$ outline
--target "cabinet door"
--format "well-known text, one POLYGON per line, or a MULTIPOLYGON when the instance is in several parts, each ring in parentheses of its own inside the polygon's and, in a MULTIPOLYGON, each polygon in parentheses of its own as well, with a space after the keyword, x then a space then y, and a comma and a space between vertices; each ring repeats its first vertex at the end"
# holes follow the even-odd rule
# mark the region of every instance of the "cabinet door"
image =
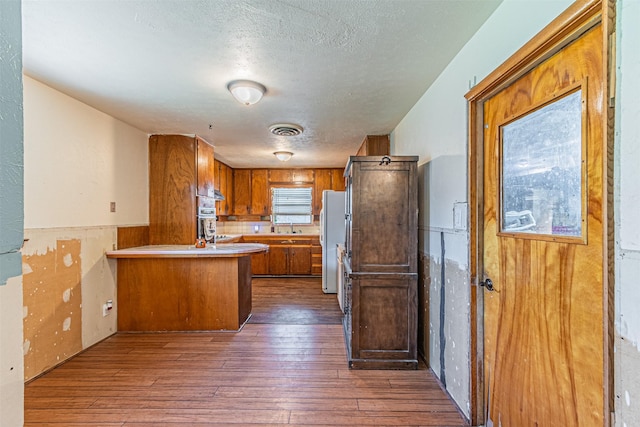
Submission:
POLYGON ((289 249, 289 274, 294 275, 311 275, 311 246, 290 246, 289 249))
POLYGON ((322 191, 331 189, 331 169, 317 169, 315 172, 314 193, 313 196, 313 215, 319 215, 322 208, 322 191))
POLYGON ((195 163, 196 155, 196 148, 193 137, 170 135, 152 135, 149 139, 149 244, 192 244, 196 237, 196 178, 197 172, 195 163))
POLYGON ((352 254, 351 267, 358 272, 411 273, 417 271, 417 195, 416 162, 395 160, 388 165, 381 165, 376 161, 355 160, 351 172, 351 187, 350 191, 351 205, 351 246, 352 254))
POLYGON ((292 183, 313 182, 314 180, 314 169, 293 169, 292 172, 292 183))
POLYGON ((203 196, 212 196, 214 187, 215 176, 215 172, 214 168, 215 164, 214 157, 214 148, 205 141, 199 138, 196 138, 197 144, 197 194, 203 196))
POLYGON ((269 179, 269 183, 292 183, 292 169, 271 169, 268 171, 269 179))
POLYGON ((331 189, 337 191, 345 191, 345 185, 344 170, 340 169, 332 169, 331 172, 332 177, 331 178, 331 189))
POLYGON ((226 188, 222 188, 220 189, 225 197, 225 211, 227 215, 231 215, 233 212, 234 188, 233 175, 233 169, 227 165, 226 170, 226 188))
POLYGON ((289 248, 286 246, 281 246, 271 245, 269 249, 269 274, 274 275, 288 275, 288 256, 289 248))
POLYGON ((415 361, 417 357, 417 274, 376 274, 370 275, 362 274, 353 278, 351 291, 352 337, 351 349, 353 359, 395 361, 415 361))
POLYGON ((267 179, 268 169, 253 169, 251 175, 252 175, 251 190, 251 214, 256 215, 269 215, 269 193, 267 179))
MULTIPOLYGON (((227 179, 226 170, 227 166, 219 161, 217 165, 218 167, 218 186, 219 191, 223 192, 226 188, 226 183, 227 179)), ((216 211, 218 215, 226 215, 226 200, 223 201, 216 201, 216 211)), ((226 194, 222 193, 226 198, 226 194)))
POLYGON ((251 206, 251 169, 235 169, 233 172, 234 177, 233 178, 233 195, 234 199, 233 208, 234 215, 246 215, 250 214, 251 206))
POLYGON ((269 274, 269 252, 260 253, 251 255, 251 267, 252 275, 265 275, 269 274))
POLYGON ((216 190, 220 190, 220 163, 218 160, 214 160, 214 187, 216 190))

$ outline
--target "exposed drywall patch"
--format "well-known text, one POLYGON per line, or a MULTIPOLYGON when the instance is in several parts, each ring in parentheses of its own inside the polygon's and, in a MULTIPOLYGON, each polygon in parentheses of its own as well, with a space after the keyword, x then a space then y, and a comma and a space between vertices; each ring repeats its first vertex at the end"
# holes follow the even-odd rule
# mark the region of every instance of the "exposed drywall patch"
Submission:
POLYGON ((23 313, 25 313, 24 324, 25 379, 31 378, 82 350, 81 293, 81 242, 77 238, 68 240, 56 240, 55 249, 49 248, 45 251, 25 245, 23 264, 28 267, 23 276, 23 313))
MULTIPOLYGON (((458 263, 445 257, 443 265, 442 257, 421 254, 425 268, 425 279, 429 279, 427 294, 430 300, 426 302, 429 314, 428 333, 428 364, 439 377, 445 372, 446 383, 445 388, 459 406, 468 416, 470 412, 469 389, 470 378, 468 369, 460 369, 468 366, 470 362, 469 309, 469 272, 458 263)), ((452 236, 445 236, 446 240, 452 236)))
POLYGON ((616 397, 615 408, 616 426, 635 426, 640 418, 640 384, 635 373, 640 372, 640 352, 634 344, 618 334, 615 341, 615 372, 623 374, 616 375, 615 382, 616 397))

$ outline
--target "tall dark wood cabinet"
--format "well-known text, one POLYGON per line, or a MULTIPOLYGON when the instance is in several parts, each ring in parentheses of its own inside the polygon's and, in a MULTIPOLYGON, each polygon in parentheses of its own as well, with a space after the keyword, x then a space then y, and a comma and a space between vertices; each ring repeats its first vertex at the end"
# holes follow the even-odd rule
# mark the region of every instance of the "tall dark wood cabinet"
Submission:
POLYGON ((349 367, 356 369, 417 369, 417 284, 418 280, 417 259, 417 220, 418 216, 417 181, 417 156, 351 156, 345 170, 347 199, 347 225, 344 291, 346 297, 344 323, 349 363, 349 367))
POLYGON ((162 244, 193 244, 197 236, 197 196, 214 197, 214 148, 200 137, 184 135, 150 135, 149 143, 149 243, 153 245, 162 244))

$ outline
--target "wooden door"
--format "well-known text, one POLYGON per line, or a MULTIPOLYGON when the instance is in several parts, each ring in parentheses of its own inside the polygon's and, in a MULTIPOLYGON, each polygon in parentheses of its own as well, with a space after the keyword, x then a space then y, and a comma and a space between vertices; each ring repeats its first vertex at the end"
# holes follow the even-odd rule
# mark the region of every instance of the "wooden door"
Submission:
POLYGON ((484 296, 484 384, 488 426, 601 426, 607 424, 607 366, 606 361, 607 333, 606 298, 603 283, 606 266, 605 240, 606 206, 604 123, 606 88, 603 73, 603 25, 597 25, 484 102, 484 223, 483 236, 484 296))

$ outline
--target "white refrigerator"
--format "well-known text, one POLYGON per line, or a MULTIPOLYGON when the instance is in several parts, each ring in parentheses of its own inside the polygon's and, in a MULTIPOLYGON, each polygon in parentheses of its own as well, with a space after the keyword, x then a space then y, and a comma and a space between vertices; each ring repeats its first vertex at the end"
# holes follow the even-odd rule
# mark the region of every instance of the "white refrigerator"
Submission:
POLYGON ((345 191, 339 191, 325 190, 322 194, 322 209, 320 215, 320 241, 322 248, 322 289, 324 293, 337 293, 337 244, 344 244, 345 240, 345 191))

